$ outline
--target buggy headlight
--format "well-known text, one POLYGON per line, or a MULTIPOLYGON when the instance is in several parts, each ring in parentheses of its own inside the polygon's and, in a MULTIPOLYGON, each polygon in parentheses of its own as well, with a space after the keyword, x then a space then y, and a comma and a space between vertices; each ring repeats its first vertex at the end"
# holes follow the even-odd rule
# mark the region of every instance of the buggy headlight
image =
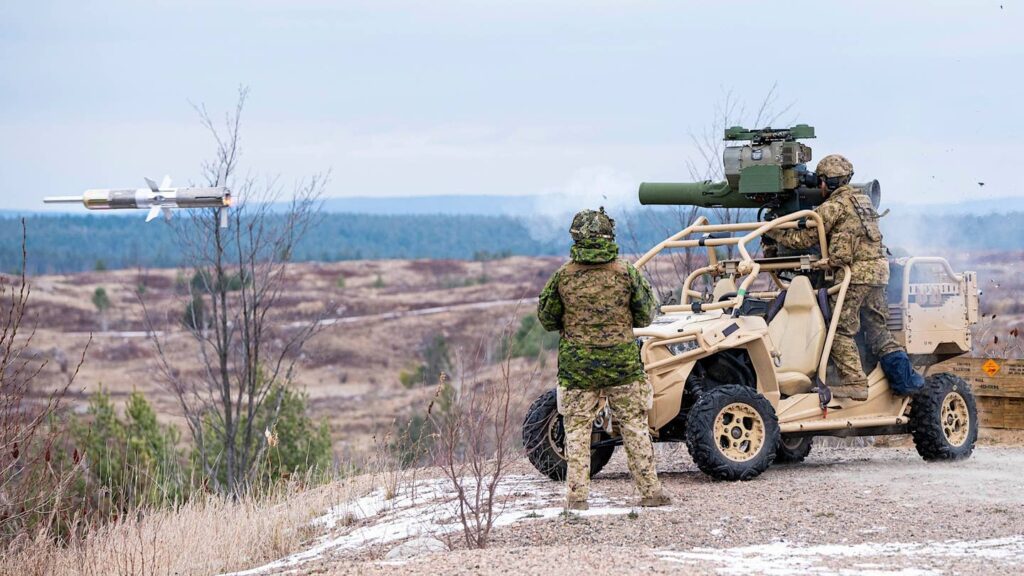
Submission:
POLYGON ((671 344, 665 347, 674 355, 680 355, 689 351, 697 349, 699 347, 696 340, 689 340, 687 341, 671 344))

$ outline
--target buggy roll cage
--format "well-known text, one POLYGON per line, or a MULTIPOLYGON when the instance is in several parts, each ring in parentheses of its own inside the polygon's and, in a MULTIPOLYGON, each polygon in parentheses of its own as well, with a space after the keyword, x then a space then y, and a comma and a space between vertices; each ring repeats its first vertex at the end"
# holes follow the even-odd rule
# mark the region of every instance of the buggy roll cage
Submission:
MULTIPOLYGON (((639 270, 656 256, 667 249, 702 247, 706 249, 708 264, 692 271, 684 281, 679 305, 666 305, 661 307, 661 312, 667 314, 731 309, 737 316, 746 297, 775 298, 789 285, 775 273, 784 270, 802 271, 819 270, 830 271, 829 254, 824 228, 820 215, 811 210, 802 210, 765 222, 710 224, 706 216, 699 216, 692 224, 656 245, 633 263, 639 270), (755 259, 750 254, 747 245, 771 230, 799 229, 816 227, 821 256, 805 255, 755 259), (704 294, 691 288, 692 282, 703 274, 709 274, 715 278, 732 275, 744 277, 734 294, 727 294, 718 302, 690 302, 690 298, 703 298, 704 294), (768 272, 777 290, 749 293, 750 287, 761 272, 768 272), (735 245, 740 255, 738 260, 719 260, 714 247, 735 245), (701 238, 687 238, 697 233, 701 238)), ((820 382, 825 382, 828 361, 843 304, 850 282, 850 268, 844 264, 842 282, 829 288, 827 293, 837 296, 817 372, 820 382)), ((699 347, 683 354, 657 362, 649 368, 662 368, 664 364, 684 361, 713 351, 703 338, 699 327, 682 331, 670 339, 656 343, 666 345, 686 341, 695 341, 699 347)))

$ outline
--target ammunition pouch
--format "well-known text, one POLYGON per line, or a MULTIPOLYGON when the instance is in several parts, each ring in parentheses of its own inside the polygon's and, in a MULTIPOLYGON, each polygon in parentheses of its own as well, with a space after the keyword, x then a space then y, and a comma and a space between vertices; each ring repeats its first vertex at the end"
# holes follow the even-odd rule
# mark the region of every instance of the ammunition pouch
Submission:
POLYGON ((830 240, 829 251, 829 258, 835 268, 845 265, 852 265, 855 259, 854 251, 854 243, 856 239, 846 230, 835 233, 830 240))

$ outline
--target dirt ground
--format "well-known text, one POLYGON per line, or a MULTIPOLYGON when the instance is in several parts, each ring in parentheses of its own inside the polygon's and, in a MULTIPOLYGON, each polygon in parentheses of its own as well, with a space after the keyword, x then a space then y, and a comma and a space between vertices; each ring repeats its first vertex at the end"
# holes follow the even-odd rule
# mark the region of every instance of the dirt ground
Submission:
POLYGON ((367 541, 364 546, 338 553, 324 552, 323 556, 299 569, 300 573, 331 574, 777 574, 869 574, 874 575, 975 574, 1011 574, 1024 572, 1024 447, 980 446, 969 460, 951 463, 924 463, 912 448, 816 448, 805 463, 775 466, 754 481, 731 483, 712 480, 698 471, 681 445, 658 446, 661 476, 675 503, 664 509, 632 509, 633 492, 621 451, 594 481, 591 510, 583 514, 548 518, 545 511, 558 506, 562 485, 539 478, 525 465, 519 470, 529 492, 538 513, 508 512, 521 518, 495 530, 491 546, 485 550, 468 550, 456 545, 451 552, 434 553, 403 562, 381 561, 391 546, 367 541))

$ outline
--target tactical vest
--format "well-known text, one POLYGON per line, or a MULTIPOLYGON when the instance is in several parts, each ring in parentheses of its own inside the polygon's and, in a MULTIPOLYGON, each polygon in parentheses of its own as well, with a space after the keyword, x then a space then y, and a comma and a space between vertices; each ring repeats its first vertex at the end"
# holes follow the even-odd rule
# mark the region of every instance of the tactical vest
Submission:
POLYGON ((847 185, 836 190, 830 199, 842 205, 842 214, 829 233, 829 248, 830 258, 837 263, 849 265, 852 271, 852 283, 882 285, 888 281, 888 270, 886 250, 882 242, 882 235, 878 224, 879 216, 868 197, 847 185))
POLYGON ((632 287, 626 262, 619 258, 606 263, 596 264, 582 264, 574 261, 566 264, 561 271, 558 286, 558 291, 564 305, 563 326, 563 337, 576 343, 594 346, 609 346, 632 342, 633 336, 630 303, 632 287))

